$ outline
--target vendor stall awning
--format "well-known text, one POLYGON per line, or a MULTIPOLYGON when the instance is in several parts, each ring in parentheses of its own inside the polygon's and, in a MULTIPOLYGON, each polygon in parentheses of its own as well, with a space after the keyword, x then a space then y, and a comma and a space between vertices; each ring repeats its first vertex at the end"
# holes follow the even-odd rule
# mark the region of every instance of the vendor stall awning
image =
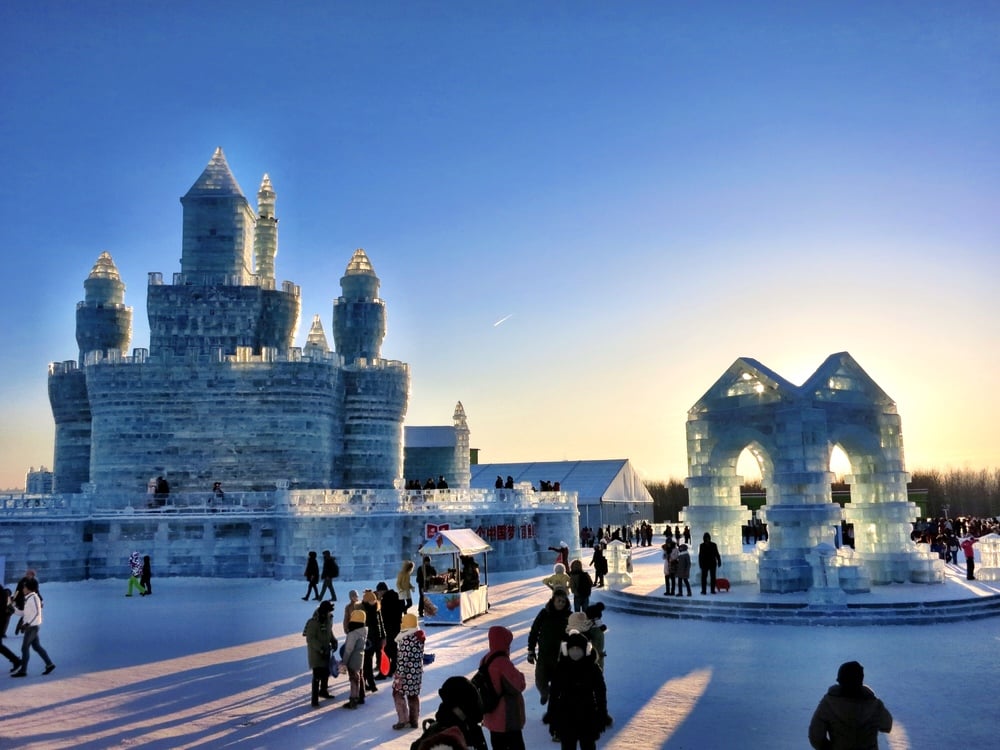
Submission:
POLYGON ((418 551, 420 555, 430 555, 447 553, 465 555, 472 555, 482 552, 491 551, 492 547, 472 530, 466 529, 451 529, 439 531, 435 538, 425 543, 418 551))

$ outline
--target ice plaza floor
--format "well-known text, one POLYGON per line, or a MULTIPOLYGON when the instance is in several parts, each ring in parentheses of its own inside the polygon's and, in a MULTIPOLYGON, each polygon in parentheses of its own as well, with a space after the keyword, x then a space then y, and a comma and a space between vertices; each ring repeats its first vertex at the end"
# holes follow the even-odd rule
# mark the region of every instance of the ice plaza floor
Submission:
MULTIPOLYGON (((336 699, 315 710, 309 706, 309 680, 302 627, 315 605, 301 600, 305 584, 265 580, 155 579, 153 596, 125 598, 125 580, 47 583, 41 575, 46 614, 41 638, 58 669, 43 678, 41 660, 33 653, 27 678, 16 680, 0 675, 0 748, 408 748, 417 733, 391 730, 396 720, 388 682, 355 712, 340 708, 347 695, 346 677, 331 682, 336 699)), ((983 748, 995 746, 998 729, 995 688, 1000 680, 1000 617, 941 624, 837 627, 708 622, 607 611, 607 680, 612 727, 598 742, 600 748, 805 748, 809 717, 843 661, 857 659, 865 665, 866 680, 895 715, 894 730, 880 739, 882 748, 926 748, 954 744, 983 748)), ((438 705, 436 690, 447 676, 472 673, 486 649, 486 630, 499 623, 514 631, 514 661, 528 675, 526 747, 551 748, 525 652, 528 628, 549 596, 539 580, 551 571, 547 565, 527 574, 494 574, 490 580, 491 613, 459 626, 429 626, 426 650, 437 656, 423 677, 422 716, 431 716, 438 705)), ((1000 586, 964 580, 964 571, 951 565, 946 583, 934 585, 900 584, 861 595, 874 601, 940 600, 996 596, 1000 586)), ((659 547, 636 549, 632 591, 662 597, 662 563, 659 547)), ((737 586, 722 597, 749 602, 770 599, 750 586, 737 586)), ((336 582, 340 605, 349 588, 374 587, 375 581, 336 582)), ((5 645, 19 652, 20 637, 7 637, 5 645)), ((335 634, 342 639, 338 605, 335 634)))

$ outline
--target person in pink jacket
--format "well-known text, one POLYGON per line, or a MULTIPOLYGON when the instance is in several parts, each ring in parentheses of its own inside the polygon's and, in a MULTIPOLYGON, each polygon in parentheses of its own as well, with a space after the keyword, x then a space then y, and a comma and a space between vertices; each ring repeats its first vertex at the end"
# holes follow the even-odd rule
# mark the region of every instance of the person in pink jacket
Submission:
POLYGON ((970 535, 960 543, 960 547, 964 553, 966 559, 967 571, 967 580, 975 580, 974 571, 975 567, 974 554, 974 544, 978 541, 976 537, 970 535))
POLYGON ((481 664, 490 660, 487 670, 496 691, 501 698, 494 710, 484 714, 483 727, 489 730, 492 750, 526 750, 522 733, 526 718, 526 714, 523 693, 526 687, 526 678, 513 664, 509 655, 513 634, 509 629, 501 626, 491 626, 488 632, 489 653, 482 659, 481 664))

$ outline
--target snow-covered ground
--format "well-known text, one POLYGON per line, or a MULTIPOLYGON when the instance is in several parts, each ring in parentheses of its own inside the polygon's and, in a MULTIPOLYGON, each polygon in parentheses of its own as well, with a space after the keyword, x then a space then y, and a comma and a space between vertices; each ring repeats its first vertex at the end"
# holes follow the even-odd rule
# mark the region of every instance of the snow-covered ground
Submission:
MULTIPOLYGON (((392 731, 395 716, 388 682, 355 712, 340 708, 348 692, 344 676, 330 684, 337 698, 314 710, 309 704, 309 680, 302 629, 315 604, 301 601, 304 583, 260 580, 155 579, 153 596, 126 598, 124 580, 48 584, 41 575, 46 614, 41 638, 58 668, 43 678, 41 660, 33 654, 27 679, 16 680, 0 675, 0 748, 358 748, 407 749, 417 733, 392 731)), ((882 748, 993 747, 1000 729, 993 690, 1000 679, 1000 618, 941 625, 830 628, 709 623, 607 613, 607 680, 614 727, 602 737, 598 747, 627 749, 804 748, 810 715, 843 661, 857 659, 865 666, 866 680, 895 715, 894 731, 880 740, 882 748)), ((542 566, 531 574, 493 574, 490 583, 491 612, 460 627, 429 626, 427 648, 437 659, 425 672, 421 713, 430 717, 438 705, 436 690, 448 675, 471 674, 485 649, 487 627, 501 623, 515 632, 515 662, 528 675, 526 747, 551 748, 525 654, 527 633, 534 616, 548 598, 540 579, 551 571, 542 566)), ((904 585, 880 589, 868 596, 886 599, 953 598, 999 592, 996 584, 969 584, 953 565, 946 584, 934 586, 904 585)), ((659 548, 636 549, 634 588, 658 596, 662 590, 659 548)), ((349 588, 373 587, 376 581, 336 582, 341 604, 349 588)), ((730 594, 736 598, 757 598, 751 586, 738 586, 730 594)), ((21 638, 7 637, 5 644, 19 652, 21 638)), ((341 638, 339 605, 335 633, 341 638)))

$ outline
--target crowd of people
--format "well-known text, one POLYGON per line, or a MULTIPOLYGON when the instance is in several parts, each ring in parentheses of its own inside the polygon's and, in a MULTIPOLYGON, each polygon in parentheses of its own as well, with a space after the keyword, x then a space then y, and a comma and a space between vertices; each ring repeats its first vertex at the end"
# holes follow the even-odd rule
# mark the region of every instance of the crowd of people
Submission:
POLYGON ((988 534, 1000 534, 1000 522, 995 518, 961 517, 953 518, 942 517, 926 519, 916 524, 910 538, 920 544, 927 544, 932 552, 937 554, 945 563, 960 566, 964 563, 967 580, 975 580, 975 546, 980 538, 988 534), (963 559, 961 564, 958 559, 960 552, 963 559))

